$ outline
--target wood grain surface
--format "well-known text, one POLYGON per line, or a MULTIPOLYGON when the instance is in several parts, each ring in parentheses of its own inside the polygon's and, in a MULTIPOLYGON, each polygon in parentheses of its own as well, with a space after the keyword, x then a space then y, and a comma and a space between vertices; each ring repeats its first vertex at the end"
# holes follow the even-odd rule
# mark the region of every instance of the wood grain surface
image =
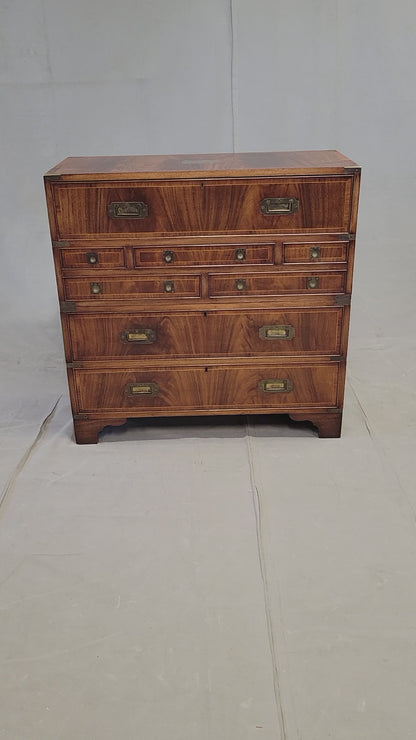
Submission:
POLYGON ((164 180, 167 174, 171 177, 189 177, 190 174, 204 176, 240 176, 249 173, 253 178, 273 174, 278 170, 282 174, 296 175, 298 173, 308 174, 323 173, 327 174, 343 172, 345 168, 359 169, 356 163, 336 150, 311 150, 305 151, 198 154, 121 156, 69 157, 51 169, 45 176, 54 178, 98 180, 115 179, 125 180, 130 176, 138 177, 142 179, 159 177, 164 180))
POLYGON ((53 183, 54 212, 59 239, 73 239, 96 235, 102 238, 125 234, 212 233, 218 232, 237 233, 269 231, 291 233, 301 232, 305 230, 347 232, 350 218, 353 181, 352 176, 327 177, 269 178, 258 180, 227 180, 146 182, 142 184, 131 182, 116 186, 112 183, 98 183, 94 188, 79 184, 53 183), (267 198, 298 198, 299 211, 280 215, 265 215, 261 210, 261 202, 267 198), (145 203, 149 214, 142 218, 114 218, 109 215, 110 203, 145 203))
POLYGON ((128 417, 212 414, 289 413, 294 421, 311 420, 322 437, 337 437, 341 429, 360 178, 360 167, 336 150, 268 153, 68 158, 47 173, 45 183, 76 440, 80 444, 97 442, 100 430, 107 425, 123 424, 128 417), (286 199, 287 213, 265 213, 264 199, 286 199), (122 218, 113 204, 122 204, 122 218))
POLYGON ((188 312, 183 313, 173 312, 167 315, 160 313, 146 313, 106 315, 69 316, 71 359, 75 361, 117 358, 176 357, 234 357, 275 355, 288 356, 301 354, 336 355, 340 353, 341 326, 344 308, 325 308, 278 311, 188 312), (274 326, 289 327, 293 328, 293 338, 261 339, 261 328, 274 326), (139 335, 150 329, 154 337, 152 341, 126 341, 125 334, 139 335))
POLYGON ((335 407, 337 401, 338 363, 334 362, 320 365, 300 366, 282 365, 262 367, 258 364, 252 368, 231 366, 181 367, 174 370, 139 368, 102 371, 92 370, 73 370, 78 413, 89 412, 111 413, 121 411, 127 416, 154 415, 169 409, 177 412, 188 411, 227 409, 231 412, 235 409, 259 410, 266 406, 270 409, 296 409, 304 406, 320 408, 335 407), (259 387, 260 382, 275 379, 289 380, 294 388, 289 392, 263 392, 259 387), (128 389, 131 384, 155 384, 159 387, 156 395, 146 394, 130 395, 128 389))

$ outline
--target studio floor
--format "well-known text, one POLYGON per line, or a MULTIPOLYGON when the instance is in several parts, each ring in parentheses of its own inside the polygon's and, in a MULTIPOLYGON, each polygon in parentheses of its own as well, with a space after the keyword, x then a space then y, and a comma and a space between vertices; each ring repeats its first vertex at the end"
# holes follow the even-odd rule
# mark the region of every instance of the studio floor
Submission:
POLYGON ((3 489, 0 517, 0 676, 0 737, 9 740, 247 740, 402 740, 416 737, 416 536, 414 347, 376 337, 371 344, 353 342, 349 359, 343 432, 341 440, 319 440, 314 429, 276 417, 224 418, 140 422, 104 432, 97 446, 75 446, 57 327, 32 336, 32 345, 18 344, 2 358, 1 462, 3 489))

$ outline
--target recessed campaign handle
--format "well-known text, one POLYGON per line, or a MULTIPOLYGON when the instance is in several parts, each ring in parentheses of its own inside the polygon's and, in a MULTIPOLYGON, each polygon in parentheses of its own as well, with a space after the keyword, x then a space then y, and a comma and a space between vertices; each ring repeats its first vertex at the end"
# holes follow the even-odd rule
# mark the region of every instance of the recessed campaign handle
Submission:
POLYGON ((153 329, 149 328, 135 328, 131 330, 125 330, 120 334, 122 342, 127 343, 133 343, 150 344, 155 342, 157 337, 156 333, 153 329))
POLYGON ((113 202, 108 205, 108 214, 110 218, 144 218, 148 216, 149 210, 148 205, 143 202, 113 202))
POLYGON ((286 197, 284 198, 266 198, 261 201, 261 210, 264 215, 289 215, 298 211, 300 206, 299 199, 292 197, 286 197))
POLYGON ((295 327, 290 325, 266 325, 259 328, 259 335, 261 339, 267 340, 284 339, 293 339, 295 335, 295 327))
POLYGON ((293 389, 293 382, 289 379, 280 379, 269 379, 260 381, 259 385, 259 389, 264 392, 291 392, 293 389))
POLYGON ((125 388, 125 392, 127 396, 157 395, 159 392, 159 387, 157 383, 153 382, 135 382, 127 384, 125 388))

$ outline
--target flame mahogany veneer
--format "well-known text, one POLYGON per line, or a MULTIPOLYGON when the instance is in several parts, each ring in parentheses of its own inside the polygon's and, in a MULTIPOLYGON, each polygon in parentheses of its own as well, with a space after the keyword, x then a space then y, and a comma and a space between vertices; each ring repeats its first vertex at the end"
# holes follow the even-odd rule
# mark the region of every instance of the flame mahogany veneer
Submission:
POLYGON ((124 424, 127 418, 184 415, 286 413, 295 421, 308 420, 315 424, 321 437, 340 437, 360 178, 360 167, 337 151, 114 157, 77 157, 65 159, 44 176, 60 306, 76 442, 95 443, 104 426, 124 424))

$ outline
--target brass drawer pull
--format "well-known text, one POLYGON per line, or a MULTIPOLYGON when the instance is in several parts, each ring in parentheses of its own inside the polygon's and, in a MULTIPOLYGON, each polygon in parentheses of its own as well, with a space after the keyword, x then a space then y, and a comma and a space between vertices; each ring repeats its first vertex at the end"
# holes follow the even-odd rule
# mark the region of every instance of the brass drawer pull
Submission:
POLYGON ((269 379, 260 381, 259 385, 259 389, 264 392, 291 392, 293 389, 293 382, 289 379, 269 379))
POLYGON ((264 215, 288 215, 297 212, 299 209, 300 204, 297 198, 285 197, 287 198, 266 198, 261 201, 261 210, 264 215))
POLYGON ((246 259, 246 249, 244 248, 237 248, 235 254, 236 260, 239 262, 245 261, 246 259))
POLYGON ((101 282, 91 282, 90 285, 91 290, 91 294, 95 295, 102 294, 103 292, 103 286, 101 282))
POLYGON ((92 265, 97 264, 99 263, 99 259, 98 254, 97 252, 88 252, 87 255, 87 262, 92 265))
POLYGON ((175 285, 173 280, 168 280, 164 281, 164 292, 169 293, 174 293, 175 291, 175 285))
POLYGON ((259 335, 261 339, 267 340, 284 339, 293 339, 295 335, 295 327, 290 325, 266 325, 259 328, 259 335))
POLYGON ((163 256, 164 262, 169 264, 173 263, 175 259, 175 255, 174 251, 170 250, 166 250, 163 252, 163 256))
POLYGON ((236 289, 239 291, 243 291, 247 289, 246 279, 237 279, 236 282, 236 289))
POLYGON ((321 258, 321 247, 317 246, 312 246, 310 249, 310 257, 312 260, 316 260, 321 258))
POLYGON ((315 276, 311 277, 310 276, 307 280, 307 288, 310 289, 315 289, 319 288, 319 277, 315 276))
POLYGON ((140 328, 135 328, 131 331, 125 330, 121 333, 121 341, 125 343, 133 343, 150 344, 155 342, 157 337, 156 333, 153 329, 149 328, 142 329, 140 328))
POLYGON ((113 202, 108 205, 108 215, 112 218, 143 218, 147 217, 149 212, 148 205, 143 202, 113 202))
POLYGON ((125 394, 129 396, 147 395, 151 395, 153 396, 159 394, 159 385, 154 382, 134 382, 126 385, 125 390, 125 394))

